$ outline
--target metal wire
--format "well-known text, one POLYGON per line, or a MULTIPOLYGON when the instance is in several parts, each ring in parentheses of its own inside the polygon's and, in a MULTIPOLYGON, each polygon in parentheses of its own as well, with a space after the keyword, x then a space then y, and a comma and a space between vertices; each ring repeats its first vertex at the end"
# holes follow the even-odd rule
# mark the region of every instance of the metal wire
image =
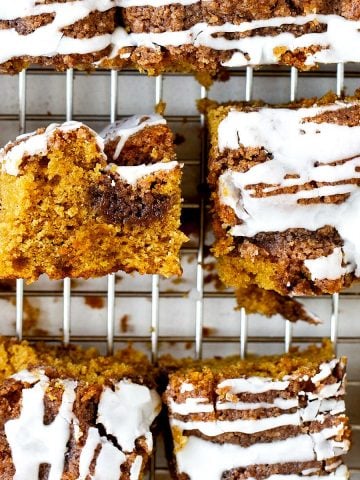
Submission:
POLYGON ((291 67, 290 76, 290 101, 293 102, 295 101, 297 96, 298 82, 298 72, 297 68, 293 67, 291 67))
POLYGON ((243 360, 245 358, 247 353, 248 337, 248 318, 244 307, 241 307, 240 312, 240 356, 243 360))
POLYGON ((73 89, 74 83, 74 73, 73 69, 68 69, 66 73, 66 121, 71 121, 73 118, 73 107, 74 93, 73 89))
MULTIPOLYGON (((201 190, 200 207, 199 241, 197 257, 196 282, 196 295, 195 330, 195 359, 202 359, 203 349, 203 331, 204 309, 204 272, 203 267, 204 259, 205 225, 206 201, 201 190)), ((200 177, 201 189, 204 185, 206 180, 206 171, 207 155, 206 151, 207 147, 207 142, 205 124, 205 117, 202 113, 200 116, 201 140, 201 154, 200 177)), ((200 87, 200 97, 203 99, 207 98, 207 91, 205 87, 200 87)))
MULTIPOLYGON (((136 298, 140 297, 145 298, 151 298, 152 292, 151 290, 143 290, 121 291, 115 291, 115 298, 136 298)), ((33 290, 28 290, 25 297, 32 298, 40 297, 45 298, 53 297, 57 298, 62 297, 63 292, 58 290, 43 290, 39 291, 33 290)), ((72 290, 72 297, 107 297, 107 290, 72 290)), ((234 299, 234 293, 230 291, 204 291, 204 299, 234 299)), ((174 299, 179 298, 188 298, 190 294, 190 291, 174 290, 168 291, 160 291, 160 298, 174 299)), ((353 292, 344 292, 340 294, 342 298, 346 298, 350 300, 359 300, 359 293, 353 292)), ((0 291, 0 297, 6 298, 15 296, 12 291, 0 291)), ((303 296, 302 299, 314 299, 314 296, 303 296)), ((320 295, 317 299, 328 298, 328 296, 320 295)), ((354 338, 357 338, 360 342, 360 336, 355 335, 354 338)))
MULTIPOLYGON (((247 336, 247 344, 284 344, 284 336, 266 336, 258 335, 256 336, 247 336)), ((231 335, 217 335, 213 336, 204 337, 203 344, 239 344, 239 336, 231 335)), ((194 335, 183 336, 179 335, 159 335, 159 344, 174 343, 183 343, 190 344, 194 342, 194 335)), ((115 335, 114 342, 135 342, 144 344, 149 346, 151 342, 149 335, 115 335)), ((92 343, 106 343, 107 335, 72 335, 71 337, 73 342, 92 343)), ((23 337, 32 341, 58 342, 62 340, 59 335, 47 334, 45 335, 31 335, 23 337)), ((293 342, 306 345, 318 342, 322 338, 315 336, 293 336, 293 342)), ((337 343, 344 345, 358 345, 359 341, 359 337, 343 336, 339 336, 337 343)))
MULTIPOLYGON (((247 352, 248 334, 248 316, 246 312, 245 308, 241 307, 240 310, 240 355, 243 360, 246 356, 247 352)), ((253 97, 253 67, 246 67, 245 93, 245 101, 250 102, 253 97)))
MULTIPOLYGON (((336 354, 338 349, 338 335, 339 313, 339 305, 340 297, 339 293, 337 293, 332 295, 332 303, 330 323, 330 337, 334 347, 336 354)), ((338 96, 342 96, 344 89, 345 77, 344 64, 340 62, 337 66, 336 85, 336 92, 338 96)))
POLYGON ((26 90, 27 82, 27 72, 28 71, 24 70, 19 74, 19 86, 18 91, 19 89, 19 132, 20 134, 24 134, 26 130, 26 98, 27 88, 26 90))
MULTIPOLYGON (((289 72, 287 67, 271 66, 266 66, 256 71, 256 77, 283 77, 288 78, 289 72)), ((34 67, 27 70, 28 74, 32 76, 44 76, 44 73, 47 77, 56 76, 63 76, 62 72, 51 69, 41 68, 41 69, 34 67)), ((332 67, 331 69, 311 70, 306 72, 306 78, 334 78, 334 73, 332 67)), ((356 64, 349 64, 345 74, 349 78, 360 78, 360 70, 356 68, 356 64)), ((246 69, 241 67, 228 69, 231 77, 246 77, 246 69)), ((167 72, 162 74, 164 78, 175 77, 179 77, 184 78, 189 77, 193 78, 193 74, 189 73, 167 72)), ((139 76, 138 72, 132 69, 124 69, 118 73, 123 77, 130 77, 139 76)), ((91 77, 108 77, 109 71, 100 69, 91 72, 91 77)), ((84 71, 77 71, 76 73, 77 77, 88 77, 88 72, 84 71)))
POLYGON ((245 94, 245 101, 251 101, 253 96, 253 69, 251 66, 247 66, 249 67, 246 67, 246 75, 245 94))
MULTIPOLYGON (((151 357, 152 363, 156 361, 158 357, 159 333, 159 311, 160 289, 160 275, 152 275, 152 285, 151 298, 152 302, 151 315, 151 357)), ((155 105, 158 106, 163 99, 163 76, 160 75, 155 78, 155 105)), ((150 471, 150 479, 155 480, 157 470, 156 463, 157 438, 155 436, 153 445, 154 451, 153 455, 151 456, 150 471)))
POLYGON ((338 65, 337 63, 337 68, 336 87, 336 92, 338 96, 341 96, 343 94, 344 86, 344 82, 345 74, 344 65, 343 63, 339 63, 338 65))
MULTIPOLYGON (((19 134, 24 134, 26 129, 26 94, 27 74, 25 69, 19 75, 18 85, 19 107, 19 134)), ((19 340, 22 340, 23 334, 23 315, 24 293, 24 279, 17 279, 16 282, 16 335, 19 340)))
MULTIPOLYGON (((291 67, 290 74, 290 101, 293 102, 297 99, 298 82, 298 71, 295 67, 291 67)), ((289 320, 285 320, 284 344, 285 351, 287 354, 290 350, 292 342, 293 330, 293 324, 289 320)))
MULTIPOLYGON (((115 316, 115 299, 116 281, 115 274, 110 274, 107 278, 108 285, 107 292, 107 354, 112 355, 114 351, 115 316)), ((114 123, 117 119, 118 109, 118 72, 114 70, 110 72, 110 123, 114 123)))
MULTIPOLYGON (((160 288, 160 279, 159 275, 152 275, 152 290, 151 327, 151 357, 153 362, 157 361, 158 353, 159 322, 159 310, 160 288)), ((158 75, 155 80, 155 105, 159 105, 163 98, 163 75, 158 75)))
MULTIPOLYGON (((63 343, 66 347, 70 343, 71 329, 71 278, 65 278, 63 282, 63 343)), ((73 116, 73 104, 74 94, 73 90, 74 86, 74 73, 73 69, 68 69, 66 73, 66 121, 71 121, 73 116)))
POLYGON ((115 290, 116 282, 115 273, 107 276, 108 283, 107 296, 107 354, 111 356, 114 352, 115 314, 115 290))

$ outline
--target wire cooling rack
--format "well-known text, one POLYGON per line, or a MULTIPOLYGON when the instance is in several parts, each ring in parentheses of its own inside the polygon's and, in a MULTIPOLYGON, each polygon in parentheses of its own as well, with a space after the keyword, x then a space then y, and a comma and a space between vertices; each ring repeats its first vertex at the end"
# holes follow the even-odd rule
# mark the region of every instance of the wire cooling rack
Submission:
MULTIPOLYGON (((304 325, 296 335, 293 324, 287 320, 273 328, 272 320, 267 321, 263 329, 251 329, 253 317, 249 319, 243 307, 238 313, 233 314, 233 292, 209 287, 207 278, 209 269, 208 253, 207 216, 208 205, 205 194, 196 194, 185 198, 183 210, 186 217, 191 218, 196 227, 191 233, 192 241, 182 249, 183 264, 192 263, 192 272, 187 291, 178 286, 166 284, 156 275, 136 280, 134 288, 121 284, 120 289, 115 274, 95 286, 85 287, 86 281, 76 288, 69 278, 60 282, 46 282, 41 286, 26 287, 21 279, 16 281, 16 291, 0 290, 0 299, 14 299, 15 331, 4 333, 37 340, 88 343, 105 346, 108 353, 113 352, 115 344, 126 341, 132 341, 148 350, 154 362, 162 350, 173 350, 176 345, 181 345, 179 352, 189 354, 190 347, 195 358, 201 358, 205 345, 210 347, 206 353, 226 354, 228 344, 245 358, 249 343, 254 350, 273 348, 288 351, 293 343, 310 343, 318 340, 319 336, 329 336, 342 354, 350 346, 350 362, 354 362, 350 380, 348 402, 352 416, 355 444, 349 460, 352 474, 360 478, 360 448, 356 443, 356 437, 360 429, 360 421, 356 403, 360 392, 360 359, 357 355, 360 342, 360 332, 356 325, 357 308, 352 301, 360 301, 360 294, 354 289, 328 298, 310 299, 311 303, 320 302, 329 313, 320 334, 312 327, 304 325), (60 331, 24 333, 24 302, 40 297, 44 303, 62 299, 62 325, 60 331), (119 306, 126 309, 127 302, 141 300, 151 301, 137 307, 150 314, 148 331, 120 332, 116 328, 119 306), (74 314, 74 301, 83 298, 101 298, 107 300, 100 312, 101 321, 106 327, 106 334, 95 332, 87 325, 71 334, 74 327, 84 313, 78 305, 74 314), (211 310, 215 307, 213 315, 215 326, 229 315, 235 320, 231 329, 207 331, 204 319, 208 302, 211 310), (174 322, 174 311, 183 309, 184 301, 191 305, 184 310, 188 327, 183 335, 177 322, 173 328, 164 328, 174 322), (341 305, 346 305, 351 304, 345 326, 341 322, 341 305)), ((5 113, 0 110, 0 125, 18 122, 18 133, 25 133, 29 124, 37 126, 72 119, 104 125, 134 111, 119 111, 119 100, 125 95, 121 85, 122 80, 132 81, 141 78, 135 71, 112 72, 98 71, 89 76, 85 73, 69 70, 64 74, 48 70, 30 69, 19 74, 17 81, 18 109, 11 108, 5 113), (47 80, 54 76, 60 79, 62 91, 55 89, 50 96, 63 96, 66 112, 28 111, 28 104, 32 94, 30 83, 41 83, 47 91, 47 80), (84 101, 92 105, 90 113, 74 110, 74 104, 81 91, 75 92, 73 83, 86 80, 99 82, 108 98, 107 108, 98 109, 95 102, 84 101)), ((175 94, 174 86, 165 93, 164 83, 171 79, 181 85, 185 78, 190 82, 197 98, 212 97, 214 93, 228 91, 231 96, 227 99, 262 97, 268 85, 273 89, 278 88, 289 92, 281 99, 293 101, 297 98, 299 82, 303 77, 317 85, 324 83, 341 95, 345 85, 344 64, 338 64, 336 70, 322 70, 299 75, 296 69, 268 69, 255 71, 250 67, 230 72, 230 82, 217 85, 209 92, 186 75, 169 74, 146 80, 153 87, 137 93, 152 97, 152 103, 166 102, 175 94), (260 87, 254 89, 258 80, 260 87)), ((198 174, 190 176, 202 193, 206 178, 207 148, 204 116, 195 112, 183 114, 177 109, 168 118, 170 124, 192 124, 199 135, 196 153, 179 158, 187 169, 198 174)), ((150 478, 166 479, 168 475, 160 444, 150 472, 150 478)), ((347 72, 346 79, 360 80, 360 72, 354 70, 347 72)), ((9 77, 0 76, 0 87, 5 94, 9 77)), ((125 96, 133 95, 128 89, 125 96)))

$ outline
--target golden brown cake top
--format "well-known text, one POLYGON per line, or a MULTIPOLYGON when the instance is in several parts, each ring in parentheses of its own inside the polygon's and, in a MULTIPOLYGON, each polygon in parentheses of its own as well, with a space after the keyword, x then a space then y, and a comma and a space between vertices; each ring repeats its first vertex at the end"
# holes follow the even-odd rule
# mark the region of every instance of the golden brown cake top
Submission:
POLYGON ((73 345, 68 347, 49 345, 43 343, 33 344, 26 341, 19 342, 14 339, 0 338, 0 382, 23 370, 33 370, 44 369, 49 377, 71 378, 89 383, 102 385, 111 380, 119 380, 123 378, 133 379, 152 384, 153 380, 152 369, 150 363, 144 354, 135 350, 131 347, 117 351, 113 356, 103 356, 94 348, 83 348, 73 345))
POLYGON ((135 115, 112 123, 105 128, 100 134, 104 141, 105 152, 109 161, 121 166, 134 166, 154 164, 158 162, 169 162, 175 159, 174 140, 174 136, 164 117, 158 114, 147 114, 143 115, 135 115))
POLYGON ((0 162, 2 172, 14 176, 21 174, 22 168, 31 157, 39 157, 46 156, 52 143, 58 148, 62 148, 72 142, 76 136, 79 140, 96 143, 99 155, 98 161, 105 161, 105 156, 103 152, 104 147, 102 138, 98 135, 92 129, 80 122, 72 121, 61 124, 51 124, 46 128, 41 128, 33 132, 18 136, 15 141, 8 142, 0 151, 0 162))
POLYGON ((294 346, 289 353, 279 355, 261 356, 249 355, 244 361, 238 356, 232 356, 221 358, 204 359, 203 361, 197 361, 190 359, 183 359, 177 360, 165 355, 160 360, 160 364, 163 369, 167 368, 174 373, 170 374, 170 383, 175 382, 183 382, 185 378, 190 382, 208 376, 212 377, 216 376, 224 378, 255 377, 267 377, 275 380, 290 376, 294 378, 301 377, 305 375, 313 376, 317 371, 320 364, 331 361, 334 357, 334 353, 332 344, 330 340, 324 339, 321 346, 311 345, 302 350, 294 346))

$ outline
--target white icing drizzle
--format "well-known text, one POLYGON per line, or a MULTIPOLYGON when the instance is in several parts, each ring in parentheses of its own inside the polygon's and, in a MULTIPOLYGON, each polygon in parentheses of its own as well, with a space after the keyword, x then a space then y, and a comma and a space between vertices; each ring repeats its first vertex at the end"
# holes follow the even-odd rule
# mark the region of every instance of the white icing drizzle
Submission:
MULTIPOLYGON (((360 62, 360 21, 349 20, 337 15, 310 14, 292 17, 279 17, 242 22, 238 25, 228 23, 218 26, 210 25, 203 21, 184 31, 169 31, 161 33, 129 33, 122 27, 118 27, 113 34, 96 35, 90 38, 79 39, 67 37, 62 33, 62 29, 84 19, 93 11, 105 12, 115 6, 123 8, 138 6, 147 6, 158 7, 175 4, 188 5, 199 3, 199 0, 75 0, 70 2, 46 4, 32 0, 2 0, 0 4, 0 19, 11 20, 28 16, 54 13, 55 17, 52 22, 27 35, 19 35, 14 28, 0 30, 0 43, 7 46, 0 53, 0 63, 7 61, 14 57, 25 56, 43 56, 52 57, 58 54, 82 54, 98 52, 112 45, 112 57, 116 56, 121 48, 143 46, 154 49, 165 46, 193 45, 197 47, 207 47, 222 51, 234 50, 229 60, 223 66, 236 67, 248 65, 274 64, 279 61, 274 49, 280 47, 292 51, 314 45, 321 47, 320 51, 313 53, 307 53, 306 65, 312 65, 316 63, 360 62), (309 33, 297 37, 288 31, 274 35, 255 35, 239 39, 226 39, 224 35, 214 38, 217 33, 221 34, 251 31, 261 28, 277 28, 283 25, 303 25, 309 22, 317 22, 326 25, 326 31, 319 33, 309 33)), ((130 56, 120 52, 120 56, 125 57, 130 56)))
MULTIPOLYGON (((263 402, 216 401, 215 407, 205 398, 188 398, 182 403, 176 403, 171 397, 168 402, 171 412, 181 415, 186 415, 200 413, 214 413, 218 411, 234 410, 241 411, 275 408, 285 410, 297 408, 297 412, 293 414, 286 414, 275 417, 267 417, 255 420, 244 420, 218 421, 212 420, 191 422, 187 421, 183 422, 175 420, 173 424, 184 430, 198 429, 207 435, 218 435, 225 432, 237 431, 247 433, 252 433, 284 425, 299 425, 304 422, 317 420, 319 414, 328 414, 335 415, 345 411, 345 404, 343 400, 339 400, 331 397, 339 393, 340 383, 328 385, 320 385, 319 393, 300 392, 309 399, 306 407, 299 409, 299 398, 285 399, 279 397, 274 399, 273 403, 263 402)), ((321 364, 319 373, 312 377, 311 382, 317 385, 328 377, 339 362, 337 358, 329 362, 321 364)))
POLYGON ((130 480, 136 480, 140 479, 141 470, 142 468, 142 464, 143 460, 141 456, 138 455, 133 462, 130 469, 130 480))
MULTIPOLYGON (((49 480, 61 480, 63 474, 67 445, 70 435, 70 425, 74 426, 74 437, 76 442, 80 441, 84 434, 80 429, 79 422, 73 412, 77 382, 73 380, 56 380, 64 389, 59 410, 52 424, 44 425, 45 393, 51 382, 42 370, 24 370, 15 374, 11 378, 31 386, 22 390, 22 403, 20 417, 5 422, 5 434, 11 449, 12 458, 16 471, 14 480, 38 480, 39 468, 41 464, 50 464, 49 480)), ((121 380, 115 387, 115 393, 109 387, 104 387, 99 406, 99 413, 97 421, 102 423, 108 434, 116 436, 118 442, 132 453, 135 448, 135 439, 145 436, 149 455, 153 447, 150 427, 161 407, 160 397, 156 392, 143 385, 133 384, 129 381, 121 380)), ((90 427, 79 459, 79 475, 77 480, 86 480, 90 474, 90 467, 95 457, 96 450, 101 449, 96 459, 95 472, 91 477, 92 480, 118 480, 120 476, 120 467, 127 459, 127 454, 114 445, 108 438, 100 436, 98 428, 90 427)), ((138 480, 142 467, 143 458, 137 455, 131 464, 130 480, 138 480)))
POLYGON ((303 422, 312 421, 316 420, 319 414, 319 413, 326 414, 330 413, 331 415, 335 415, 341 413, 345 411, 345 404, 343 400, 338 401, 335 399, 315 399, 308 402, 305 408, 300 409, 300 415, 303 422))
POLYGON ((317 460, 325 460, 334 457, 340 456, 344 454, 349 450, 350 446, 350 440, 337 441, 333 438, 342 433, 344 426, 341 424, 327 428, 315 433, 311 433, 310 436, 312 438, 314 446, 314 450, 317 460))
MULTIPOLYGON (((345 401, 334 398, 323 399, 316 397, 309 401, 307 405, 296 413, 272 417, 265 417, 264 419, 250 420, 212 421, 199 422, 184 421, 186 422, 175 421, 176 425, 184 430, 188 430, 194 428, 201 430, 205 434, 210 435, 210 430, 214 436, 225 432, 238 431, 246 433, 252 433, 277 427, 283 425, 299 425, 304 422, 317 420, 319 414, 327 414, 336 415, 345 411, 345 401)), ((169 405, 172 413, 183 415, 221 411, 231 410, 244 411, 259 409, 267 409, 276 407, 276 403, 264 403, 228 402, 222 403, 216 402, 215 411, 212 405, 196 404, 192 407, 185 404, 177 404, 170 399, 169 405)), ((299 404, 298 399, 283 402, 290 402, 283 405, 282 409, 298 408, 299 404)))
POLYGON ((321 256, 315 259, 308 259, 304 261, 304 265, 307 267, 310 272, 312 280, 320 280, 327 279, 334 280, 351 271, 351 266, 342 267, 343 259, 343 252, 341 248, 337 246, 330 255, 326 256, 321 256))
POLYGON ((208 403, 208 398, 190 398, 192 397, 186 399, 184 403, 176 403, 173 399, 169 398, 169 405, 171 412, 176 413, 182 415, 186 415, 192 413, 206 413, 214 411, 214 407, 212 403, 208 403))
POLYGON ((68 26, 85 17, 91 12, 96 10, 103 12, 114 7, 117 0, 73 0, 66 3, 55 2, 51 4, 45 4, 43 0, 16 0, 16 3, 12 0, 2 0, 0 4, 0 20, 9 20, 43 14, 44 13, 57 13, 62 10, 63 10, 62 14, 64 19, 66 14, 69 23, 65 23, 64 26, 68 26))
POLYGON ((248 65, 273 64, 278 63, 278 56, 273 52, 278 46, 291 51, 315 45, 324 48, 317 53, 308 53, 305 64, 310 66, 316 63, 360 62, 360 21, 352 21, 336 15, 307 14, 302 16, 288 17, 277 17, 246 22, 235 25, 228 23, 218 26, 212 26, 204 22, 195 25, 187 31, 155 33, 127 33, 124 28, 119 27, 114 34, 112 42, 114 46, 112 57, 116 55, 121 48, 131 46, 135 47, 142 46, 155 49, 159 46, 177 46, 189 44, 199 47, 203 46, 212 48, 216 50, 235 50, 230 59, 223 66, 236 67, 248 65), (259 28, 280 27, 284 25, 303 25, 309 22, 318 22, 327 25, 326 32, 305 34, 298 37, 288 31, 273 36, 267 35, 262 36, 256 35, 239 39, 226 39, 224 35, 214 39, 213 35, 219 33, 231 33, 251 31, 259 28))
POLYGON ((247 434, 251 434, 276 428, 283 426, 290 425, 300 426, 305 422, 320 420, 324 418, 324 414, 329 414, 333 415, 344 412, 345 408, 344 401, 338 401, 335 399, 328 400, 318 398, 308 402, 305 408, 302 408, 293 413, 287 413, 276 416, 271 416, 254 419, 215 420, 199 420, 195 421, 189 420, 184 421, 176 419, 171 419, 171 424, 177 427, 183 431, 190 430, 198 430, 208 436, 215 436, 231 432, 238 432, 247 434))
POLYGON ((161 407, 161 401, 159 396, 155 390, 151 390, 146 386, 135 384, 129 381, 123 380, 116 384, 114 391, 108 387, 105 388, 100 398, 97 421, 104 426, 108 434, 113 435, 124 452, 130 452, 134 449, 136 439, 144 435, 149 432, 151 424, 158 414, 161 407))
POLYGON ((126 455, 106 439, 101 438, 101 442, 102 446, 98 457, 96 463, 95 473, 92 480, 119 480, 121 473, 120 467, 126 460, 126 455))
POLYGON ((13 480, 38 480, 40 464, 50 464, 49 480, 60 480, 62 476, 67 445, 70 434, 70 426, 73 416, 72 410, 75 397, 76 382, 68 380, 58 380, 64 389, 60 409, 53 422, 48 425, 44 425, 44 394, 50 382, 44 378, 30 388, 24 388, 22 394, 22 404, 20 416, 5 423, 5 429, 6 437, 11 449, 12 458, 16 471, 13 480))
MULTIPOLYGON (((104 139, 105 144, 114 140, 118 140, 113 158, 108 160, 116 161, 119 157, 123 148, 130 137, 140 132, 146 127, 166 124, 166 120, 161 116, 156 114, 150 115, 135 115, 126 119, 111 124, 101 132, 100 136, 104 139)), ((121 178, 124 181, 130 185, 135 186, 138 181, 142 178, 160 171, 171 171, 179 165, 177 161, 169 162, 158 162, 154 164, 145 164, 130 166, 116 166, 109 163, 109 169, 116 172, 121 178)))
POLYGON ((110 165, 111 170, 116 172, 121 178, 124 181, 130 185, 135 186, 138 181, 143 178, 149 175, 159 172, 167 172, 175 169, 179 164, 177 161, 172 161, 170 162, 160 162, 153 164, 145 164, 134 166, 118 166, 114 169, 112 165, 110 165))
MULTIPOLYGON (((127 456, 110 442, 107 438, 101 437, 97 428, 90 427, 85 445, 84 446, 81 453, 79 463, 79 476, 76 480, 86 480, 90 474, 90 467, 95 455, 96 451, 100 445, 101 450, 96 460, 95 475, 90 477, 93 480, 118 480, 120 477, 120 466, 127 460, 127 456)), ((130 480, 139 480, 143 460, 141 456, 137 455, 131 465, 130 472, 130 480)))
POLYGON ((339 359, 334 359, 330 361, 322 363, 319 368, 320 368, 320 371, 316 375, 311 378, 312 383, 316 385, 317 384, 329 377, 333 372, 335 368, 339 363, 339 359))
POLYGON ((337 414, 345 412, 345 401, 343 400, 336 400, 336 398, 332 399, 324 399, 321 401, 319 411, 323 413, 328 412, 332 415, 337 415, 337 414))
POLYGON ((292 408, 296 408, 299 406, 299 402, 297 398, 291 399, 284 399, 280 397, 274 399, 273 403, 263 402, 219 402, 219 400, 216 404, 216 410, 250 410, 261 409, 278 408, 283 410, 287 410, 292 408))
POLYGON ((227 170, 219 177, 219 195, 222 203, 232 208, 242 223, 231 229, 231 235, 251 237, 260 232, 284 231, 291 228, 303 228, 313 231, 328 225, 334 226, 344 241, 344 246, 327 257, 306 260, 312 278, 338 278, 346 272, 355 272, 356 276, 360 276, 360 249, 358 241, 358 232, 360 224, 360 190, 358 186, 348 182, 353 178, 360 179, 360 172, 355 169, 360 168, 360 126, 350 126, 327 123, 304 122, 302 119, 315 116, 326 111, 334 111, 354 105, 339 102, 331 106, 303 108, 297 110, 264 108, 251 112, 230 111, 226 118, 220 123, 218 131, 218 142, 220 151, 239 148, 240 144, 246 147, 262 147, 273 155, 272 159, 254 166, 244 173, 227 170), (348 194, 349 198, 339 205, 324 203, 305 205, 298 203, 302 199, 310 199, 337 194, 348 194), (280 188, 301 185, 310 181, 331 182, 330 186, 325 186, 290 194, 274 194, 280 188), (273 194, 259 199, 255 195, 253 186, 259 183, 269 184, 263 192, 273 194), (343 164, 329 165, 333 162, 348 159, 343 164), (289 178, 285 175, 296 175, 298 178, 289 178), (344 184, 336 185, 341 180, 344 184))
POLYGON ((147 448, 147 450, 149 453, 152 452, 153 446, 153 436, 151 431, 149 431, 143 436, 145 436, 145 440, 147 448))
MULTIPOLYGON (((42 155, 46 155, 48 151, 48 144, 57 131, 66 132, 79 129, 84 126, 81 122, 71 121, 60 124, 52 124, 47 127, 44 133, 33 132, 29 134, 22 135, 16 138, 16 142, 20 142, 13 146, 7 151, 5 151, 6 147, 13 142, 9 142, 3 149, 0 150, 0 162, 2 171, 10 175, 15 176, 19 175, 19 168, 23 160, 24 156, 42 155)), ((102 152, 104 147, 102 138, 92 130, 86 127, 91 131, 95 138, 100 150, 102 152)))
POLYGON ((285 458, 287 462, 303 462, 331 458, 347 451, 349 444, 340 445, 331 439, 338 431, 337 426, 330 429, 325 429, 315 435, 301 435, 270 443, 257 443, 247 447, 242 447, 238 445, 212 443, 196 437, 190 436, 185 444, 176 454, 178 473, 186 473, 190 479, 205 478, 209 480, 219 480, 223 472, 234 468, 247 467, 251 465, 283 463, 285 458))
POLYGON ((27 370, 23 370, 19 372, 18 372, 10 377, 18 381, 25 383, 33 384, 39 381, 43 381, 45 383, 48 379, 43 370, 39 370, 31 372, 27 370))
POLYGON ((340 389, 342 386, 342 382, 338 382, 336 383, 322 386, 321 390, 320 391, 316 393, 308 392, 307 395, 309 400, 318 399, 318 398, 323 399, 325 399, 342 394, 341 390, 340 389))
POLYGON ((124 120, 121 120, 111 124, 103 130, 100 134, 104 141, 106 143, 115 139, 119 138, 119 140, 112 160, 117 160, 120 155, 123 148, 130 137, 138 133, 148 126, 165 125, 166 121, 162 116, 155 114, 149 115, 135 115, 124 120))
POLYGON ((86 480, 87 475, 88 476, 91 463, 94 457, 95 451, 99 444, 101 440, 99 432, 97 428, 91 427, 90 426, 85 444, 82 449, 79 461, 79 476, 77 480, 86 480))
POLYGON ((313 473, 319 472, 318 471, 319 469, 315 467, 314 468, 310 468, 306 469, 301 472, 303 474, 301 475, 305 475, 307 476, 312 474, 313 473))
POLYGON ((115 6, 114 0, 75 0, 70 2, 45 4, 34 0, 1 0, 0 5, 0 19, 9 20, 30 16, 46 14, 55 14, 53 21, 35 30, 27 35, 21 35, 13 28, 0 30, 0 44, 7 47, 0 50, 0 64, 14 57, 27 56, 43 56, 52 57, 58 54, 83 54, 101 51, 111 45, 112 34, 96 35, 92 37, 78 39, 65 36, 61 30, 85 18, 93 11, 105 12, 115 6))
POLYGON ((194 385, 186 382, 185 382, 181 384, 180 389, 180 393, 183 394, 187 392, 195 391, 193 390, 195 389, 194 385))
POLYGON ((234 394, 245 393, 262 393, 275 390, 281 391, 286 389, 289 385, 289 381, 273 381, 272 379, 263 377, 249 377, 247 378, 241 378, 227 379, 218 384, 217 389, 221 389, 228 388, 228 393, 234 394))
POLYGON ((205 435, 213 437, 224 433, 237 432, 248 434, 251 434, 287 425, 298 425, 302 424, 299 410, 292 414, 285 414, 257 419, 218 420, 212 421, 182 421, 175 418, 171 419, 171 425, 177 427, 183 431, 190 430, 198 430, 205 435))
MULTIPOLYGON (((300 395, 306 397, 307 403, 304 408, 299 408, 299 398, 284 399, 280 397, 274 399, 273 403, 262 402, 254 403, 231 401, 216 401, 214 406, 208 399, 200 397, 195 398, 191 397, 180 404, 169 398, 168 403, 172 413, 184 415, 206 412, 226 411, 228 409, 237 411, 263 408, 267 409, 277 407, 284 410, 297 407, 296 413, 286 413, 276 416, 265 416, 255 419, 232 419, 228 420, 222 416, 222 420, 212 419, 192 421, 188 419, 182 420, 171 418, 171 424, 181 430, 198 430, 208 436, 215 436, 230 432, 239 432, 249 434, 272 429, 287 425, 293 425, 300 426, 305 422, 318 420, 322 421, 325 414, 335 415, 345 411, 345 405, 343 401, 332 397, 338 395, 342 382, 328 385, 320 384, 329 377, 339 363, 339 359, 333 359, 327 362, 320 364, 318 373, 311 378, 311 382, 318 387, 318 392, 300 392, 300 395)), ((261 393, 273 390, 284 390, 290 385, 289 381, 270 381, 270 379, 258 377, 228 379, 223 381, 218 385, 218 389, 231 388, 230 395, 235 395, 239 393, 261 393)))
MULTIPOLYGON (((87 9, 91 12, 96 10, 101 11, 105 11, 116 6, 124 8, 140 6, 145 6, 160 7, 166 5, 176 4, 189 5, 195 3, 199 3, 199 0, 76 0, 78 1, 73 0, 67 3, 75 4, 75 8, 78 4, 82 4, 83 10, 87 9)), ((0 4, 0 18, 6 20, 10 20, 28 16, 36 15, 48 12, 48 10, 44 9, 45 5, 41 0, 16 0, 16 3, 12 0, 2 0, 0 4)), ((56 9, 62 4, 54 2, 56 9)), ((54 12, 54 7, 50 10, 54 12)), ((74 19, 70 24, 74 23, 74 19)))

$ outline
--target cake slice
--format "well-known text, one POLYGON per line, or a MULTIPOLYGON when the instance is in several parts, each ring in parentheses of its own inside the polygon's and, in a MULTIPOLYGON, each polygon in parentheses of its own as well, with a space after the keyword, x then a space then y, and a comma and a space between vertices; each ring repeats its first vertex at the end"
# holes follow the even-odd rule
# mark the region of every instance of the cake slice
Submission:
POLYGON ((2 47, 0 54, 0 72, 15 73, 20 71, 32 64, 39 64, 43 66, 50 66, 60 70, 67 68, 91 69, 94 62, 98 61, 111 52, 112 35, 116 26, 116 9, 114 0, 80 0, 72 1, 66 0, 38 1, 32 0, 25 2, 9 0, 2 0, 0 6, 0 43, 2 47))
POLYGON ((327 478, 348 479, 348 469, 344 466, 342 457, 350 447, 350 433, 343 400, 346 362, 344 358, 334 358, 330 342, 325 342, 321 348, 312 346, 301 352, 297 350, 285 355, 262 357, 252 357, 242 361, 237 356, 188 364, 170 374, 169 382, 164 398, 167 406, 173 446, 171 464, 175 478, 182 480, 214 480, 257 479, 261 480, 277 478, 292 479, 305 477, 311 479, 327 478))
POLYGON ((252 284, 283 294, 309 295, 338 292, 360 276, 360 251, 358 243, 360 195, 360 101, 356 98, 337 99, 330 94, 319 100, 312 100, 281 106, 250 104, 210 105, 208 111, 211 142, 209 177, 213 201, 213 223, 216 239, 213 252, 217 258, 220 278, 227 285, 242 288, 252 284))
POLYGON ((225 2, 218 0, 199 0, 172 2, 167 1, 147 2, 139 1, 129 2, 120 0, 121 20, 113 36, 113 51, 109 58, 103 60, 102 65, 115 67, 134 66, 153 74, 168 70, 192 71, 204 79, 205 73, 213 77, 225 67, 236 67, 278 64, 294 66, 303 70, 308 70, 321 63, 358 62, 360 58, 358 46, 360 41, 359 25, 360 17, 360 8, 355 0, 315 0, 298 2, 265 0, 258 2, 230 0, 225 2))
POLYGON ((180 183, 181 179, 181 166, 175 161, 171 132, 161 116, 139 116, 118 124, 105 134, 105 141, 88 127, 78 122, 55 125, 21 137, 5 146, 0 152, 1 171, 0 176, 0 246, 1 252, 0 279, 23 278, 30 282, 36 280, 40 274, 46 274, 52 279, 100 276, 118 271, 160 274, 167 276, 180 274, 179 250, 186 237, 179 231, 181 203, 180 183), (117 141, 116 151, 112 157, 110 152, 117 141), (108 151, 108 159, 103 150, 108 151))
POLYGON ((27 343, 2 339, 0 343, 0 443, 1 447, 0 470, 2 479, 30 480, 34 479, 73 480, 93 478, 112 480, 128 479, 135 480, 142 478, 153 448, 152 426, 161 409, 161 400, 156 390, 151 366, 144 355, 130 349, 119 352, 111 357, 102 357, 93 349, 84 350, 74 347, 63 348, 40 345, 34 346, 27 343))

